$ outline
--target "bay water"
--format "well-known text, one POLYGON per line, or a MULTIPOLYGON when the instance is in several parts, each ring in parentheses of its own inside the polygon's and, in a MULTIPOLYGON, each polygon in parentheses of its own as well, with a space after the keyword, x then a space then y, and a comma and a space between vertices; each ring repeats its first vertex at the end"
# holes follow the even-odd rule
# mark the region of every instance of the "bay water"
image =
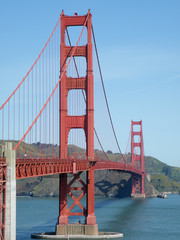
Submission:
MULTIPOLYGON (((180 195, 168 195, 168 199, 153 198, 141 199, 123 198, 125 199, 113 198, 101 198, 97 197, 95 200, 95 208, 96 222, 98 223, 99 231, 115 232, 119 232, 124 234, 123 240, 176 240, 180 239, 180 195)), ((17 197, 17 240, 31 240, 31 234, 37 232, 54 232, 57 221, 59 208, 58 205, 58 198, 41 198, 17 197)), ((81 220, 82 223, 84 219, 79 219, 78 217, 73 217, 71 220, 72 224, 81 220)))

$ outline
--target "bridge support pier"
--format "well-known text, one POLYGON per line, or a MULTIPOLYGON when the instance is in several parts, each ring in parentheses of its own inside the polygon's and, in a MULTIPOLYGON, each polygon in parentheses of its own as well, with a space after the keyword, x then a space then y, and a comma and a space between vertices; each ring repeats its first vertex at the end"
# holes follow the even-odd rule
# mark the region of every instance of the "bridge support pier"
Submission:
POLYGON ((12 143, 8 142, 6 142, 5 145, 5 150, 4 148, 6 158, 7 166, 7 174, 6 193, 6 213, 5 232, 5 239, 8 240, 16 240, 16 151, 12 150, 12 143))
POLYGON ((96 220, 94 210, 94 166, 90 166, 92 167, 86 172, 86 179, 85 183, 81 177, 81 172, 76 173, 68 184, 67 174, 61 174, 60 177, 60 211, 58 221, 56 228, 56 235, 98 235, 98 225, 96 224, 96 220), (69 216, 85 216, 85 224, 76 223, 74 224, 69 224, 69 219, 68 221, 69 216), (73 202, 68 209, 67 202, 67 196, 72 198, 73 202), (80 201, 86 194, 86 207, 83 206, 80 201), (78 207, 80 211, 76 210, 76 212, 72 210, 76 207, 78 207))
POLYGON ((98 235, 98 226, 97 224, 93 225, 79 224, 69 224, 65 225, 57 225, 56 234, 57 235, 79 235, 77 236, 82 235, 98 235))
POLYGON ((132 175, 132 190, 131 197, 144 198, 145 198, 144 185, 144 175, 140 176, 136 175, 132 175))

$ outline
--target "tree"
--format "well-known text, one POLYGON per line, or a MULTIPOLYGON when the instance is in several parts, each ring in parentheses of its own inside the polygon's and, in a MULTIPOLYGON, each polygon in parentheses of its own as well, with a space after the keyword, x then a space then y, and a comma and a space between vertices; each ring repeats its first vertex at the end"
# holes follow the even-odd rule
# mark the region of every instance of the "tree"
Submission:
POLYGON ((172 176, 172 168, 169 166, 164 166, 163 169, 163 173, 169 177, 170 179, 172 176))
POLYGON ((110 150, 108 150, 107 152, 108 154, 112 154, 114 153, 110 150))

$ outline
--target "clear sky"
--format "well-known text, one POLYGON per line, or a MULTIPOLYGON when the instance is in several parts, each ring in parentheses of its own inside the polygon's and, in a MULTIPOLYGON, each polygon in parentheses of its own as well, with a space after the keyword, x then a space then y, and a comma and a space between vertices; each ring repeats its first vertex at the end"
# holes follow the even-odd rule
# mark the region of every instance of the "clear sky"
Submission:
MULTIPOLYGON (((123 152, 125 150, 130 129, 131 120, 143 120, 143 128, 145 155, 150 155, 170 165, 180 166, 180 57, 180 0, 115 0, 109 1, 103 0, 79 1, 75 0, 65 1, 56 0, 48 1, 44 0, 18 1, 0 1, 0 80, 1 84, 0 95, 0 105, 3 103, 27 72, 37 57, 48 38, 57 21, 62 10, 68 15, 73 15, 76 11, 79 15, 86 14, 89 8, 93 16, 93 24, 106 89, 112 116, 119 141, 123 152)), ((101 120, 96 120, 97 131, 101 126, 103 130, 99 130, 103 138, 102 142, 105 150, 111 150, 117 153, 117 148, 106 127, 104 119, 97 118, 101 120)), ((94 105, 98 107, 98 102, 94 105)))

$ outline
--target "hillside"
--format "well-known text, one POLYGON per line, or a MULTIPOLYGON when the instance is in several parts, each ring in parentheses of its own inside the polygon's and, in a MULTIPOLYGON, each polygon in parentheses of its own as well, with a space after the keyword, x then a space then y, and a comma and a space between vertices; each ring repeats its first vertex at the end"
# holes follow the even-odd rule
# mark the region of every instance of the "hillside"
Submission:
POLYGON ((146 172, 152 174, 161 174, 165 175, 171 179, 172 179, 177 182, 180 182, 180 168, 176 167, 172 167, 160 161, 155 158, 148 156, 145 157, 146 172))
POLYGON ((180 191, 180 183, 175 181, 171 178, 170 178, 167 176, 163 174, 153 174, 155 175, 151 175, 151 184, 160 192, 170 192, 175 193, 180 191))

